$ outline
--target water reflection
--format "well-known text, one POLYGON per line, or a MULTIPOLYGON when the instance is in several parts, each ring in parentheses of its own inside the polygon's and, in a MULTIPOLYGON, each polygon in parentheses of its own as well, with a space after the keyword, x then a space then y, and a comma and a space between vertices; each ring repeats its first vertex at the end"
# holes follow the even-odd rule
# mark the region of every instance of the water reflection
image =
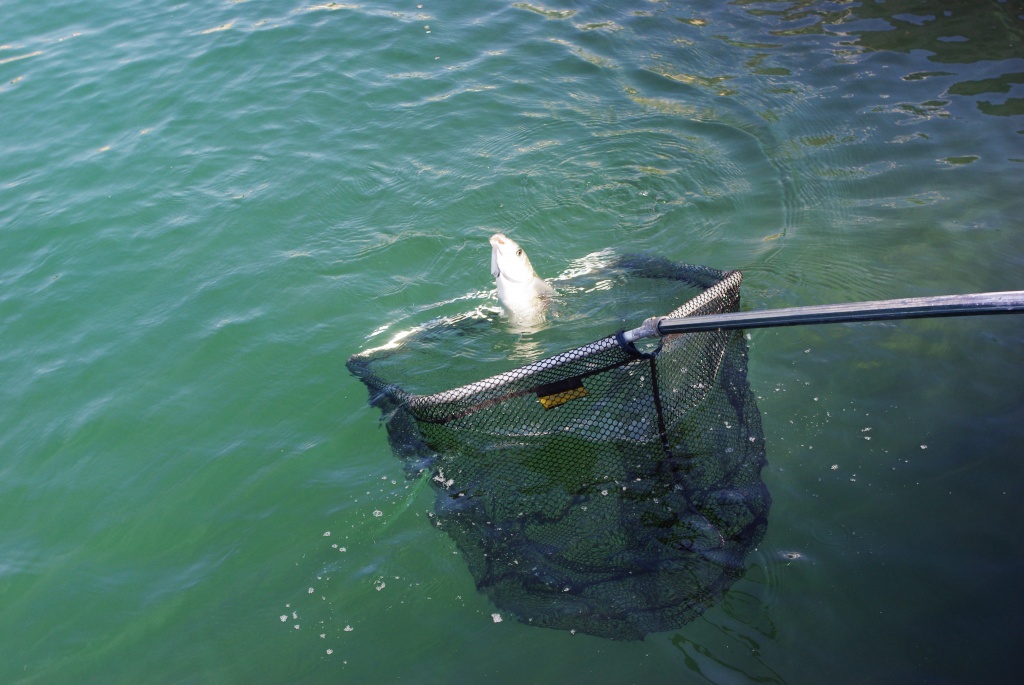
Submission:
MULTIPOLYGON (((949 94, 962 95, 974 95, 990 93, 997 94, 1009 93, 1013 84, 1024 84, 1024 72, 1004 74, 996 78, 971 81, 963 81, 955 84, 948 89, 949 94)), ((1007 98, 1001 103, 995 103, 988 100, 979 100, 977 104, 979 110, 986 114, 997 116, 1008 116, 1024 114, 1024 98, 1018 97, 1007 98)))
MULTIPOLYGON (((881 20, 888 25, 882 30, 862 30, 853 43, 868 49, 900 52, 927 51, 929 61, 943 64, 972 64, 990 61, 1019 60, 1024 56, 1024 24, 1021 20, 1022 2, 967 3, 950 0, 935 0, 924 2, 909 0, 892 0, 883 4, 865 3, 855 11, 858 17, 881 20)), ((1009 93, 1014 84, 1024 83, 1024 71, 1014 71, 991 78, 963 80, 952 84, 946 91, 949 95, 976 96, 984 94, 995 96, 1009 93)), ((991 99, 977 100, 977 107, 983 113, 995 116, 1024 115, 1024 97, 1010 97, 998 103, 991 99)))
POLYGON ((860 30, 854 43, 870 50, 884 50, 896 52, 929 51, 929 61, 945 64, 965 64, 1021 58, 1024 47, 1024 26, 1021 21, 1022 2, 995 2, 973 3, 960 0, 889 0, 883 3, 864 2, 851 13, 859 20, 876 20, 881 28, 860 30))
MULTIPOLYGON (((1024 71, 1020 62, 1024 56, 1024 2, 1013 0, 970 4, 959 0, 889 0, 882 2, 756 2, 740 0, 734 4, 745 7, 749 14, 779 22, 779 26, 767 32, 774 38, 820 35, 850 38, 838 42, 833 49, 835 55, 845 59, 863 52, 925 53, 929 62, 945 65, 961 65, 959 70, 918 71, 903 76, 906 81, 937 77, 962 77, 938 95, 977 97, 977 110, 992 116, 1024 115, 1024 97, 1015 96, 1005 97, 1024 81, 1024 71), (961 67, 992 62, 1010 62, 995 76, 986 71, 983 78, 968 78, 975 70, 961 67)), ((948 102, 939 99, 919 105, 918 113, 928 117, 948 102)), ((937 81, 944 84, 949 80, 942 78, 937 81)))
POLYGON ((703 681, 717 683, 730 681, 724 674, 734 674, 743 678, 745 682, 767 683, 781 685, 785 683, 785 679, 762 660, 759 653, 759 644, 750 642, 738 635, 729 635, 725 629, 721 629, 725 643, 721 649, 715 649, 689 639, 682 633, 674 635, 671 640, 672 645, 682 653, 685 665, 691 675, 700 677, 703 681))

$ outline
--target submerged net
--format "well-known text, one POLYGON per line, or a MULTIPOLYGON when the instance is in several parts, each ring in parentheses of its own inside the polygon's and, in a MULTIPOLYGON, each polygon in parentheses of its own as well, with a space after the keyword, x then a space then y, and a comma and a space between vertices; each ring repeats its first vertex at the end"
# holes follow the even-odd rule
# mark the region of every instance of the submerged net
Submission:
MULTIPOLYGON (((771 499, 759 474, 766 461, 760 416, 746 379, 747 348, 739 330, 664 336, 655 349, 644 350, 616 335, 455 388, 429 394, 413 394, 401 387, 403 363, 415 363, 417 340, 351 357, 347 367, 369 387, 371 403, 382 410, 393 450, 417 471, 426 469, 436 495, 433 521, 459 545, 479 588, 497 607, 526 623, 619 639, 641 639, 648 633, 681 627, 718 602, 728 586, 743 574, 745 557, 763 539, 771 499)), ((673 317, 738 311, 741 274, 629 256, 607 267, 619 276, 662 291, 694 296, 668 314, 673 317)), ((452 325, 431 330, 433 345, 450 356, 455 346, 438 345, 437 335, 459 341, 480 327, 452 325)), ((443 378, 443 368, 430 375, 443 378)))

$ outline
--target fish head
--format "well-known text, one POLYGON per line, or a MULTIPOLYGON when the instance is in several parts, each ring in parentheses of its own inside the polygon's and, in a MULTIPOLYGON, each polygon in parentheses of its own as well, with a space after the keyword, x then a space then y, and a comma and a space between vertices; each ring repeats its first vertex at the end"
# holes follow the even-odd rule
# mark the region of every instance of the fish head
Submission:
POLYGON ((525 252, 516 242, 503 234, 494 234, 489 240, 492 247, 491 264, 491 270, 492 276, 514 283, 523 283, 530 282, 536 278, 536 274, 525 252))

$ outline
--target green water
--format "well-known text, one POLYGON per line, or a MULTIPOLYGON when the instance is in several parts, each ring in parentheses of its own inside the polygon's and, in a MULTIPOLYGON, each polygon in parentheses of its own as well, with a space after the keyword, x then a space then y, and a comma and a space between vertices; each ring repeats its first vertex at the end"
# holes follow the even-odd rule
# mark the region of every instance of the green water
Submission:
MULTIPOLYGON (((1019 1, 755 2, 368 2, 44 3, 4 2, 0 55, 0 683, 644 682, 1017 682, 1023 591, 1024 320, 1014 316, 755 331, 750 334, 750 384, 760 399, 770 464, 763 474, 773 499, 768 535, 722 603, 688 626, 636 642, 618 642, 495 621, 451 541, 427 522, 430 490, 405 480, 361 384, 344 369, 348 355, 436 317, 491 304, 488 235, 500 229, 523 243, 540 274, 554 277, 576 258, 605 248, 743 270, 745 309, 1024 288, 1024 8, 1019 1)), ((568 325, 545 332, 568 347, 587 341, 568 325)))

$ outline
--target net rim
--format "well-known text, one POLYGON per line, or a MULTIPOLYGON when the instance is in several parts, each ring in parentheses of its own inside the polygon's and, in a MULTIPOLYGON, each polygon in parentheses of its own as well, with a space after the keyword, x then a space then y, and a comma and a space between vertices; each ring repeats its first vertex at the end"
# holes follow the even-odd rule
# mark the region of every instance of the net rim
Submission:
MULTIPOLYGON (((604 352, 619 347, 629 355, 641 358, 656 354, 657 350, 649 354, 638 351, 632 342, 625 342, 620 331, 615 334, 508 371, 455 388, 425 395, 403 393, 410 406, 425 409, 466 399, 484 391, 495 393, 526 376, 556 369, 581 357, 604 352)), ((723 279, 707 288, 699 295, 688 300, 668 315, 674 319, 693 315, 705 303, 721 297, 732 290, 738 291, 742 281, 742 272, 737 270, 723 272, 723 279)))

